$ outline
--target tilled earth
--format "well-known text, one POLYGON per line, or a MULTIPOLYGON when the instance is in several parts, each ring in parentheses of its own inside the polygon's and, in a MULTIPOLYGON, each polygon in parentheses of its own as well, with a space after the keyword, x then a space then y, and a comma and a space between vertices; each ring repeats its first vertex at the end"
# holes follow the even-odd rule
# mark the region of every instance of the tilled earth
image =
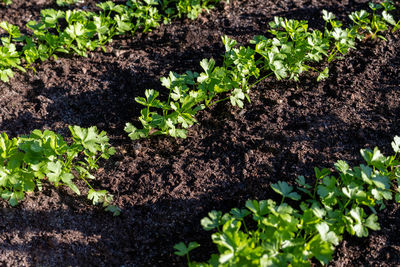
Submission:
MULTIPOLYGON (((265 0, 232 0, 230 4, 223 5, 194 21, 177 21, 146 34, 120 38, 109 47, 107 53, 93 51, 88 58, 66 57, 34 65, 38 72, 18 73, 10 84, 0 84, 0 130, 14 136, 28 133, 34 129, 50 129, 69 137, 68 125, 93 126, 107 131, 118 153, 106 162, 102 162, 94 186, 112 192, 123 214, 116 218, 89 203, 84 196, 78 197, 68 189, 45 186, 43 191, 30 194, 17 208, 12 208, 4 201, 0 200, 0 265, 12 266, 183 266, 186 260, 173 255, 173 244, 197 240, 202 246, 191 255, 194 260, 206 260, 215 249, 210 240, 210 233, 202 230, 200 220, 212 209, 227 211, 234 207, 243 206, 247 199, 264 199, 277 197, 268 186, 278 180, 292 181, 299 175, 305 175, 311 182, 314 166, 331 167, 339 158, 356 165, 361 163, 360 148, 379 146, 385 154, 391 153, 390 143, 395 134, 400 135, 400 34, 387 35, 388 41, 364 42, 342 60, 331 63, 329 80, 317 83, 315 75, 304 75, 299 82, 267 80, 259 84, 251 94, 252 103, 240 110, 225 102, 198 114, 199 124, 191 128, 186 140, 177 140, 166 137, 155 137, 147 140, 131 141, 123 131, 125 122, 135 122, 141 108, 134 101, 134 96, 142 96, 148 87, 163 91, 159 79, 170 71, 183 72, 187 70, 200 71, 199 60, 213 56, 219 63, 224 49, 220 37, 226 34, 246 46, 254 35, 266 34, 268 22, 277 16, 309 20, 312 28, 323 26, 320 11, 326 9, 333 12, 346 22, 349 12, 367 8, 367 1, 265 0)), ((391 204, 378 215, 383 230, 371 232, 370 237, 362 239, 346 236, 337 249, 331 266, 400 266, 400 205, 391 204)), ((15 1, 9 8, 0 7, 0 18, 21 26, 31 19, 38 19, 41 8, 56 8, 47 1, 15 1)), ((88 1, 81 7, 93 9, 95 1, 88 1)))

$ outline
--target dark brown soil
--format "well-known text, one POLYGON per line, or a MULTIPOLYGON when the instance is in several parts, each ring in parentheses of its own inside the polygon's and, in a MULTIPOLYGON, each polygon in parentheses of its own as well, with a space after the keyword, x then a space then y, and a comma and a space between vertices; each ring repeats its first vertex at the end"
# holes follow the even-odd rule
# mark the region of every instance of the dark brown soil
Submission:
MULTIPOLYGON (((14 136, 28 133, 34 129, 50 129, 68 136, 67 125, 95 126, 108 132, 119 153, 107 162, 103 162, 94 186, 112 191, 121 210, 121 216, 115 218, 64 188, 45 187, 43 191, 29 195, 18 207, 12 208, 4 201, 0 200, 0 265, 11 266, 162 266, 184 265, 186 261, 173 255, 173 245, 180 241, 198 241, 202 247, 192 254, 194 260, 206 260, 214 250, 210 240, 210 234, 200 228, 200 219, 213 209, 227 211, 234 207, 243 206, 247 199, 263 199, 276 197, 268 185, 279 180, 293 181, 300 174, 312 179, 313 167, 331 167, 339 158, 354 164, 361 163, 359 148, 379 146, 385 153, 391 153, 390 142, 400 131, 400 34, 387 35, 388 42, 362 42, 346 58, 331 65, 331 77, 326 81, 317 83, 314 76, 303 76, 299 82, 267 80, 254 89, 251 95, 252 103, 239 110, 228 103, 221 103, 210 110, 203 111, 198 115, 199 124, 190 129, 188 138, 183 140, 160 137, 132 142, 123 131, 124 124, 137 118, 140 108, 134 101, 134 96, 142 96, 147 88, 162 90, 159 79, 170 71, 200 70, 199 61, 210 56, 220 61, 223 50, 220 37, 225 34, 245 45, 254 35, 266 33, 268 22, 276 15, 309 20, 312 27, 320 27, 323 23, 319 13, 326 8, 345 20, 348 13, 362 8, 367 9, 366 1, 266 0, 233 0, 228 4, 202 16, 196 21, 178 21, 147 34, 115 40, 108 53, 98 52, 91 53, 88 58, 70 57, 35 65, 37 72, 18 73, 10 84, 0 84, 0 130, 14 136)), ((379 216, 382 228, 363 239, 347 236, 337 249, 332 266, 400 266, 400 205, 391 203, 379 216)), ((54 6, 38 1, 14 0, 14 4, 7 8, 0 8, 0 18, 21 25, 37 17, 41 8, 54 6)), ((90 1, 88 7, 93 8, 94 1, 90 1)))

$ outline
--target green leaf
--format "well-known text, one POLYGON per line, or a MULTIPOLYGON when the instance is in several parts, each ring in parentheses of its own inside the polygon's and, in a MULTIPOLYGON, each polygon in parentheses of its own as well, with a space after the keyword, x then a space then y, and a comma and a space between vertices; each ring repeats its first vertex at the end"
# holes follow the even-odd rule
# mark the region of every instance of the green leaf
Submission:
POLYGON ((328 67, 324 67, 326 68, 321 72, 320 72, 318 77, 317 78, 317 82, 319 82, 328 78, 329 76, 329 69, 328 67))
POLYGON ((270 200, 263 200, 259 201, 255 200, 248 200, 245 205, 254 215, 253 214, 253 219, 257 221, 261 220, 270 210, 276 206, 276 204, 274 201, 270 200))
POLYGON ((14 77, 14 73, 11 68, 6 69, 2 70, 0 68, 0 77, 1 81, 6 82, 6 83, 9 82, 9 78, 13 78, 14 77))
POLYGON ((305 177, 301 175, 296 179, 296 181, 299 185, 304 187, 308 189, 312 188, 312 186, 306 183, 305 177))
POLYGON ((56 4, 61 7, 63 7, 71 5, 78 3, 79 0, 56 0, 56 4))
POLYGON ((338 162, 334 164, 335 168, 340 172, 344 174, 346 174, 350 168, 349 166, 345 161, 339 160, 340 161, 336 161, 338 162))
POLYGON ((113 213, 113 216, 119 216, 121 212, 121 209, 118 207, 114 205, 109 205, 105 208, 105 212, 106 211, 113 213))
POLYGON ((251 214, 247 209, 243 209, 233 208, 230 212, 230 213, 234 218, 238 220, 242 220, 247 216, 250 214, 251 214))
POLYGON ((270 63, 270 67, 271 69, 274 73, 277 79, 280 80, 285 78, 288 76, 287 71, 287 70, 284 65, 282 61, 278 60, 277 60, 270 63))
POLYGON ((381 189, 386 189, 387 191, 390 187, 390 181, 389 177, 382 175, 377 175, 371 178, 371 179, 375 186, 381 189))
POLYGON ((395 136, 393 142, 391 144, 394 151, 396 153, 400 152, 400 138, 399 136, 395 136))
POLYGON ((18 148, 17 144, 17 140, 15 138, 11 140, 8 137, 6 133, 1 133, 0 138, 0 156, 3 160, 7 159, 11 157, 16 153, 18 148))
POLYGON ((58 24, 58 20, 65 17, 65 12, 60 10, 48 9, 43 9, 42 11, 41 9, 41 14, 43 22, 45 23, 47 27, 51 27, 51 28, 55 27, 56 24, 58 24))
POLYGON ((363 187, 355 184, 351 184, 345 187, 342 187, 342 191, 344 195, 351 199, 356 200, 363 201, 367 201, 367 194, 363 189, 363 187))
POLYGON ((371 10, 372 9, 374 11, 378 10, 379 9, 383 8, 381 4, 377 4, 372 2, 369 2, 369 6, 371 10))
POLYGON ((392 15, 385 10, 382 13, 383 19, 387 22, 393 26, 396 25, 396 21, 394 19, 392 15))
POLYGON ((116 4, 114 2, 110 1, 105 1, 107 2, 104 2, 97 4, 97 8, 98 7, 104 10, 105 11, 112 11, 114 8, 116 4))
POLYGON ((174 253, 179 256, 184 256, 188 254, 194 249, 200 246, 197 242, 190 242, 187 247, 182 241, 174 246, 174 248, 176 251, 174 253))
POLYGON ((227 35, 224 35, 222 38, 222 40, 225 46, 225 51, 228 52, 232 50, 234 46, 238 45, 237 44, 237 41, 229 38, 227 35))
POLYGON ((360 150, 361 154, 368 165, 371 165, 379 168, 383 168, 384 164, 384 162, 386 159, 381 153, 379 149, 376 146, 373 151, 372 151, 368 149, 362 149, 360 150))
POLYGON ((288 184, 288 183, 280 181, 277 182, 279 183, 273 184, 271 185, 272 189, 276 192, 284 197, 286 197, 290 198, 294 200, 300 200, 301 198, 301 197, 298 193, 294 192, 291 191, 293 191, 293 187, 288 184))
POLYGON ((91 153, 96 154, 96 152, 104 150, 105 146, 107 146, 109 140, 104 131, 98 133, 97 127, 93 126, 88 128, 82 128, 78 126, 69 126, 69 128, 72 134, 74 140, 77 144, 81 144, 85 149, 88 149, 91 153))
POLYGON ((126 125, 124 129, 124 131, 128 133, 130 135, 128 135, 132 140, 136 140, 142 138, 148 137, 149 133, 149 130, 145 129, 138 129, 130 123, 126 123, 126 125))
POLYGON ((324 21, 328 22, 335 19, 335 15, 331 12, 325 11, 327 10, 322 10, 323 18, 324 21))
POLYGON ((76 185, 74 183, 70 182, 71 183, 66 183, 67 186, 74 192, 78 195, 81 195, 80 191, 76 185))
POLYGON ((389 191, 384 190, 377 188, 375 188, 371 190, 371 194, 373 195, 376 200, 384 200, 382 199, 391 200, 392 198, 392 193, 389 191))
POLYGON ((130 18, 127 14, 123 14, 121 15, 116 15, 115 18, 114 18, 117 23, 117 29, 120 34, 130 31, 134 28, 134 24, 131 23, 130 18))
POLYGON ((367 237, 368 235, 368 231, 365 227, 363 223, 364 211, 362 208, 358 207, 357 207, 350 210, 350 215, 355 219, 356 223, 351 225, 351 228, 358 237, 367 237))
POLYGON ((18 205, 18 203, 19 201, 24 199, 24 192, 22 191, 17 191, 13 192, 6 190, 5 190, 1 193, 1 197, 6 200, 8 200, 10 205, 14 207, 14 206, 18 205))
POLYGON ((90 189, 87 196, 89 200, 92 200, 92 202, 95 206, 96 205, 100 203, 103 203, 106 199, 107 195, 107 191, 106 190, 102 190, 96 191, 94 189, 90 189))
POLYGON ((336 246, 339 244, 339 238, 335 233, 334 231, 330 231, 329 225, 325 222, 322 222, 318 224, 317 223, 316 227, 320 235, 322 240, 326 242, 330 243, 336 246))
POLYGON ((377 231, 375 230, 379 230, 381 229, 379 223, 378 224, 378 219, 377 215, 373 214, 371 214, 367 219, 365 222, 365 226, 371 229, 377 231))
POLYGON ((21 34, 20 33, 19 27, 11 24, 6 21, 2 21, 1 23, 0 21, 0 27, 4 29, 4 30, 8 32, 11 37, 16 38, 20 37, 21 34))
POLYGON ((215 64, 215 60, 212 58, 210 59, 203 59, 200 63, 200 65, 203 69, 207 75, 210 75, 212 71, 214 68, 215 64))
POLYGON ((320 168, 314 167, 314 172, 317 180, 319 180, 330 174, 330 171, 328 169, 324 168, 322 170, 318 169, 320 168))
POLYGON ((243 101, 245 97, 245 96, 242 90, 240 89, 234 89, 231 96, 230 97, 231 104, 234 106, 238 106, 239 108, 243 108, 243 101))
POLYGON ((314 202, 311 207, 312 209, 313 214, 317 217, 321 219, 323 219, 323 218, 326 214, 326 210, 320 206, 321 205, 317 202, 314 202))
POLYGON ((319 260, 322 265, 324 265, 328 264, 331 260, 334 249, 332 245, 330 243, 323 241, 319 235, 315 235, 308 244, 309 248, 309 249, 306 250, 310 250, 315 257, 319 260))
POLYGON ((201 224, 204 230, 209 231, 219 227, 220 226, 224 224, 226 220, 226 216, 222 216, 222 212, 214 210, 212 210, 212 211, 208 213, 208 217, 206 217, 201 220, 201 224))
POLYGON ((49 162, 48 161, 46 174, 49 179, 49 181, 54 183, 59 182, 62 171, 62 164, 58 161, 56 162, 49 162))
POLYGON ((68 26, 65 31, 72 39, 76 39, 84 35, 86 32, 85 26, 81 23, 77 23, 68 26))

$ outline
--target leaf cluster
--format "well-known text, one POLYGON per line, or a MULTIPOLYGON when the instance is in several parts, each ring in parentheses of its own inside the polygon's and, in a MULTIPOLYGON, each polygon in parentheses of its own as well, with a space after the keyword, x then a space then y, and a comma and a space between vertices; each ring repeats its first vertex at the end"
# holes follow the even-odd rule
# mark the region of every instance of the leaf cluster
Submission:
POLYGON ((161 81, 164 87, 168 89, 169 93, 167 101, 158 100, 159 92, 151 89, 145 91, 145 97, 136 97, 134 101, 146 107, 141 112, 139 119, 142 124, 143 128, 139 129, 130 123, 127 123, 125 130, 133 140, 154 135, 162 134, 177 137, 185 138, 187 130, 185 130, 197 122, 195 116, 198 111, 215 104, 222 100, 215 101, 216 96, 223 93, 230 94, 226 99, 230 99, 231 103, 235 106, 243 107, 243 100, 248 97, 247 90, 250 77, 258 77, 259 71, 255 65, 254 56, 254 51, 250 49, 242 47, 238 48, 232 48, 237 43, 225 36, 223 39, 226 45, 227 49, 223 66, 217 66, 214 59, 204 59, 199 63, 204 72, 199 73, 188 71, 184 74, 179 74, 171 72, 168 77, 163 77, 161 81))
POLYGON ((353 23, 352 29, 358 39, 370 38, 373 39, 378 38, 382 39, 386 41, 386 38, 381 34, 388 30, 391 25, 393 32, 397 31, 400 27, 400 19, 397 23, 393 16, 390 12, 396 9, 394 5, 393 1, 386 1, 381 3, 369 3, 369 7, 372 12, 371 14, 365 10, 354 12, 349 16, 353 23), (380 12, 380 14, 377 13, 380 12))
MULTIPOLYGON (((161 23, 168 23, 174 18, 187 16, 194 20, 203 10, 207 10, 222 0, 129 0, 124 4, 117 4, 112 1, 103 2, 98 4, 99 12, 90 12, 83 10, 63 10, 47 9, 41 10, 41 16, 39 21, 30 21, 25 25, 31 33, 26 35, 20 35, 20 28, 5 21, 0 22, 1 27, 9 36, 1 38, 0 55, 0 79, 4 82, 8 82, 13 76, 13 69, 17 68, 22 71, 26 68, 33 68, 31 64, 39 60, 44 61, 52 57, 56 58, 60 54, 73 54, 86 57, 88 52, 101 48, 105 51, 105 45, 110 42, 115 36, 129 33, 133 35, 136 31, 147 32, 159 27, 161 23), (16 47, 22 47, 18 52, 16 47)), ((58 0, 57 4, 62 6, 75 3, 75 0, 58 0)))
POLYGON ((77 126, 70 126, 69 128, 72 135, 72 143, 68 144, 61 135, 48 130, 41 131, 35 129, 30 135, 10 139, 6 133, 0 134, 0 193, 1 197, 9 202, 11 206, 17 205, 19 201, 23 200, 26 193, 32 192, 37 188, 41 191, 43 183, 50 183, 57 187, 62 185, 68 187, 79 196, 81 193, 74 181, 77 177, 85 182, 90 189, 87 197, 95 204, 101 203, 109 209, 114 209, 116 214, 119 212, 117 207, 109 207, 112 200, 113 196, 104 190, 96 191, 87 180, 96 178, 91 173, 98 168, 97 162, 101 158, 107 159, 116 152, 114 148, 110 146, 108 137, 104 131, 99 133, 96 127, 84 128, 77 126))
POLYGON ((321 71, 312 66, 326 58, 328 63, 336 59, 340 59, 352 49, 355 49, 356 40, 375 39, 376 37, 386 40, 382 34, 392 26, 392 32, 396 31, 400 26, 400 20, 396 23, 394 17, 389 13, 395 9, 392 1, 386 1, 380 4, 369 3, 372 14, 364 10, 353 12, 349 16, 353 24, 345 29, 341 21, 336 20, 334 14, 325 10, 322 11, 323 19, 325 23, 324 31, 314 30, 309 31, 307 21, 301 21, 277 17, 270 24, 270 28, 269 32, 274 37, 268 38, 261 36, 256 36, 253 42, 256 46, 255 51, 262 56, 263 66, 263 70, 268 70, 273 72, 278 80, 285 78, 298 80, 300 74, 305 71, 312 70, 320 74, 317 79, 319 81, 327 78, 329 71, 328 66, 321 71), (381 11, 379 15, 377 11, 381 11))
POLYGON ((80 0, 56 0, 56 4, 61 7, 67 7, 71 5, 77 4, 80 0))
MULTIPOLYGON (((203 11, 204 10, 208 12, 210 9, 214 8, 215 4, 217 4, 222 1, 220 0, 202 0, 204 1, 198 0, 182 0, 184 1, 179 1, 176 6, 177 8, 175 13, 175 10, 170 8, 169 13, 176 16, 180 18, 184 16, 187 16, 188 18, 193 20, 197 18, 203 11)), ((169 0, 164 0, 162 4, 169 2, 167 5, 168 5, 173 1, 169 0)))
MULTIPOLYGON (((393 199, 400 204, 400 162, 397 155, 400 150, 400 137, 396 136, 392 144, 395 154, 391 156, 384 156, 377 147, 373 150, 362 149, 361 154, 366 163, 353 168, 343 161, 338 161, 335 165, 337 175, 332 174, 328 169, 321 169, 315 168, 315 178, 313 183, 307 183, 304 176, 298 177, 296 187, 281 181, 272 185, 273 190, 282 196, 282 200, 279 204, 272 200, 247 200, 245 209, 234 208, 228 214, 213 210, 200 221, 204 231, 215 231, 211 236, 218 249, 218 253, 213 255, 207 263, 193 263, 189 262, 189 266, 311 266, 311 260, 316 259, 322 264, 328 264, 336 247, 342 239, 345 232, 358 237, 367 237, 370 230, 380 230, 376 208, 385 209, 385 202, 393 199), (293 206, 284 201, 289 198, 293 206)), ((198 244, 194 243, 185 250, 180 248, 181 244, 175 253, 181 256, 188 255, 198 244)))

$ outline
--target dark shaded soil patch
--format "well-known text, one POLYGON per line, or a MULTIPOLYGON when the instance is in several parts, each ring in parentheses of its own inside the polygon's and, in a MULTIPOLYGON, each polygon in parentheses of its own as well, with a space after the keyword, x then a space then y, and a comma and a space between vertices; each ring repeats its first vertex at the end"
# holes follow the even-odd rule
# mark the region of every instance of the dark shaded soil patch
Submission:
MULTIPOLYGON (((322 26, 321 9, 328 9, 343 19, 354 10, 367 9, 366 1, 264 1, 260 0, 234 1, 229 4, 201 17, 195 22, 186 20, 167 25, 149 34, 119 39, 109 49, 110 53, 94 52, 87 58, 65 58, 36 65, 37 73, 17 74, 11 84, 0 84, 0 130, 12 136, 28 133, 34 129, 50 129, 66 135, 68 125, 95 126, 108 132, 119 153, 101 167, 94 186, 112 191, 124 213, 115 219, 98 207, 91 206, 85 198, 76 196, 66 189, 49 187, 30 196, 16 208, 10 208, 4 201, 0 201, 0 263, 9 266, 161 266, 184 265, 184 260, 173 255, 173 245, 180 241, 198 241, 203 246, 192 255, 195 260, 206 260, 210 253, 210 235, 200 228, 200 219, 213 209, 227 210, 243 205, 248 198, 264 199, 275 197, 268 185, 279 180, 293 181, 299 174, 311 178, 314 166, 331 167, 339 158, 354 164, 360 164, 359 148, 379 146, 385 153, 390 153, 390 142, 395 135, 400 133, 400 34, 387 35, 388 42, 362 43, 343 60, 332 64, 330 79, 317 84, 314 77, 302 77, 299 83, 269 79, 260 84, 251 95, 252 103, 239 110, 224 102, 198 116, 199 124, 190 129, 188 139, 178 140, 162 137, 132 142, 123 131, 124 123, 136 119, 140 107, 134 103, 134 96, 142 96, 147 88, 163 90, 158 79, 171 71, 200 70, 199 61, 207 56, 219 59, 223 51, 220 37, 226 34, 245 44, 255 35, 265 33, 269 21, 276 15, 309 20, 312 27, 322 26)), ((379 215, 382 229, 363 239, 348 236, 339 246, 332 266, 398 266, 400 261, 400 222, 399 204, 393 205, 379 215)), ((0 19, 16 18, 14 23, 25 24, 27 20, 38 17, 40 8, 53 6, 16 0, 10 8, 0 10, 0 19)))

